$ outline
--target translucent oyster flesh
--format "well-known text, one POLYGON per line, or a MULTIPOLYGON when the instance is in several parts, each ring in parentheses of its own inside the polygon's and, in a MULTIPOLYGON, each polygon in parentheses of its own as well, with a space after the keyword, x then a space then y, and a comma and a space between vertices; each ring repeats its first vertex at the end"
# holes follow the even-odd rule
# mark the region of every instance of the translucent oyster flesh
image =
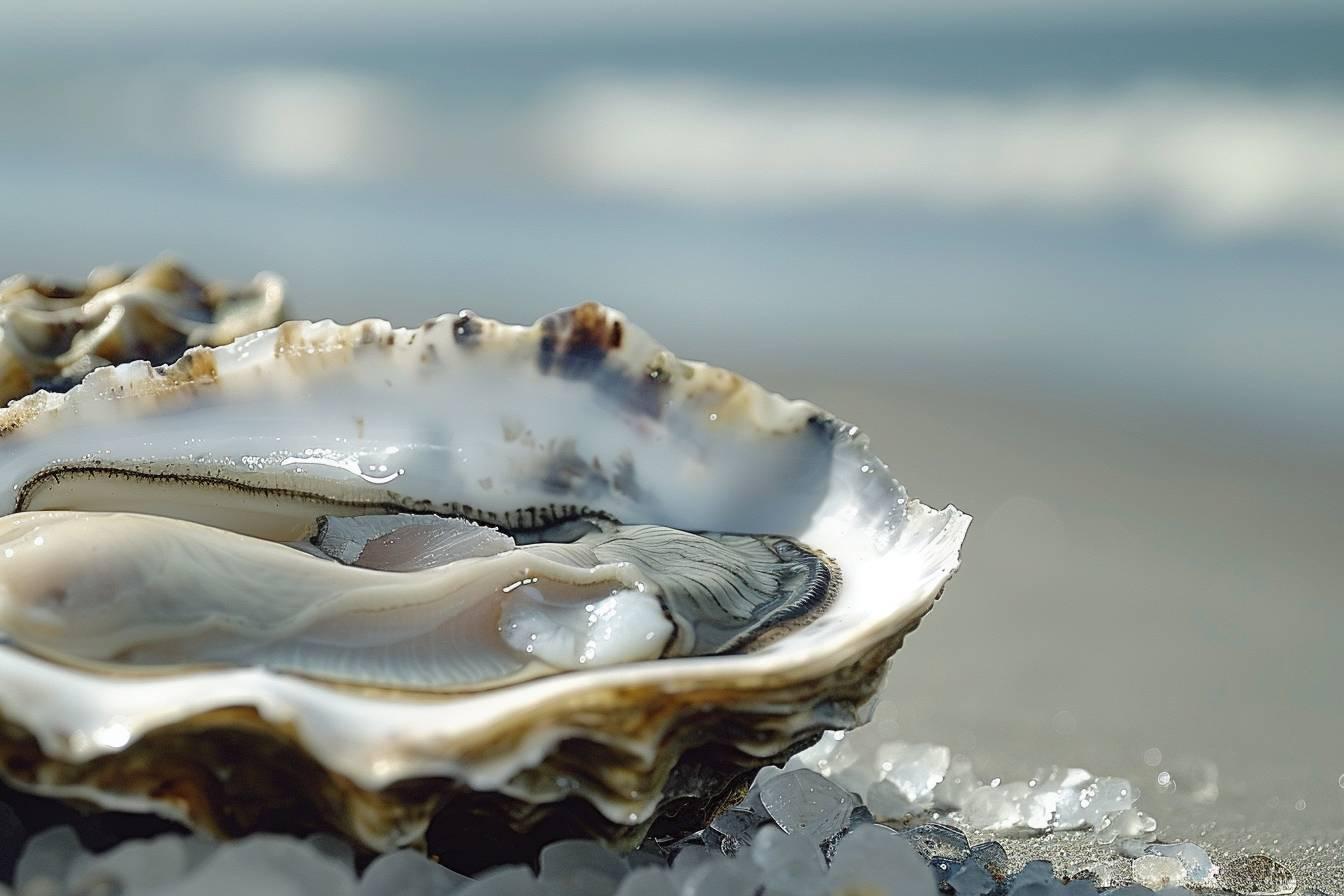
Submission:
POLYGON ((621 526, 596 519, 528 533, 531 544, 519 546, 506 534, 459 519, 404 515, 324 519, 314 540, 292 547, 165 517, 54 511, 22 513, 0 519, 0 628, 19 644, 71 662, 179 667, 215 663, 262 667, 369 686, 438 691, 490 687, 559 672, 675 656, 704 655, 738 649, 774 626, 799 624, 823 608, 835 577, 826 561, 785 539, 744 536, 704 536, 656 526, 621 526), (547 540, 558 527, 562 541, 547 540))
POLYGON ((585 834, 625 843, 649 830, 690 828, 738 782, 829 730, 859 724, 888 660, 955 571, 969 517, 909 500, 856 428, 718 368, 678 360, 614 311, 587 304, 518 328, 463 313, 403 331, 384 323, 289 323, 216 349, 194 349, 168 368, 135 363, 96 370, 67 394, 34 393, 0 413, 0 623, 0 773, 26 788, 114 805, 140 804, 226 835, 268 826, 333 828, 374 849, 422 839, 432 818, 447 819, 462 849, 483 850, 585 834))

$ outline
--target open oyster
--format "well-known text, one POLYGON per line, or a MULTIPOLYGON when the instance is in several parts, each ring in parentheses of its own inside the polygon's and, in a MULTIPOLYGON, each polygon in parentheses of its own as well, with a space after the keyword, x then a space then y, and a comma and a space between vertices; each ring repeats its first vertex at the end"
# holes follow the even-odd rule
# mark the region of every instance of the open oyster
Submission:
POLYGON ((283 306, 283 283, 274 275, 260 274, 244 287, 202 282, 175 262, 161 260, 136 270, 101 268, 93 270, 85 283, 73 284, 20 275, 0 281, 0 405, 38 388, 60 391, 72 386, 95 367, 141 359, 161 364, 175 359, 190 345, 223 345, 242 335, 278 324, 283 306))
POLYGON ((226 836, 266 827, 333 828, 377 850, 429 838, 441 856, 463 849, 474 862, 576 834, 629 843, 650 829, 689 830, 755 772, 832 730, 860 723, 887 661, 954 572, 969 518, 951 507, 937 512, 907 497, 856 428, 718 368, 678 360, 615 312, 590 303, 517 328, 463 313, 403 331, 381 321, 285 324, 218 349, 194 349, 168 368, 135 363, 95 371, 67 394, 34 393, 0 413, 0 596, 0 774, 26 789, 114 806, 149 808, 226 836))

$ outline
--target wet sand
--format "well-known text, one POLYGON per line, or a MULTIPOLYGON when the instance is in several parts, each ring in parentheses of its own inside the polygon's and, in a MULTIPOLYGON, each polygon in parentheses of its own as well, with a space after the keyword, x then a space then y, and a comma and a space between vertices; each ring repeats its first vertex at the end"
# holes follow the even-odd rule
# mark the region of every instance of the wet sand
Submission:
POLYGON ((887 386, 826 383, 802 371, 759 373, 785 393, 809 397, 868 430, 880 454, 917 497, 939 506, 948 501, 975 515, 959 575, 895 660, 888 686, 902 739, 946 744, 972 758, 981 777, 1025 778, 1037 767, 1062 764, 1130 778, 1143 792, 1138 806, 1158 818, 1163 839, 1195 838, 1215 852, 1261 849, 1296 865, 1303 883, 1334 890, 1344 885, 1344 715, 1339 709, 1344 567, 1344 462, 1326 446, 1261 434, 1230 433, 1197 419, 1134 414, 1017 394, 978 392, 907 382, 887 386), (1157 775, 1186 768, 1192 761, 1213 762, 1218 769, 1218 798, 1162 791, 1157 775))

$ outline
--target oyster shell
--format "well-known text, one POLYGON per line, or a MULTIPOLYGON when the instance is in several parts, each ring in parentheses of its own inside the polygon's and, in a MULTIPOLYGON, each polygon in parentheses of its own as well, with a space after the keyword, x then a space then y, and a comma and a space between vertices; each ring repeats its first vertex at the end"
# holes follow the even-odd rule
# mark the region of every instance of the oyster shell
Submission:
MULTIPOLYGON (((147 807, 225 836, 267 827, 331 827, 376 850, 429 838, 437 853, 478 861, 579 834, 630 843, 650 829, 689 830, 763 764, 780 761, 827 730, 859 724, 890 657, 954 572, 969 517, 909 500, 857 428, 716 367, 678 360, 617 313, 590 303, 518 328, 463 313, 403 331, 381 321, 289 323, 218 349, 195 349, 167 368, 135 363, 95 371, 67 394, 35 393, 0 412, 0 483, 5 486, 0 596, 0 774, 27 789, 110 805, 147 807), (406 597, 414 584, 456 578, 450 594, 477 594, 505 644, 508 618, 535 621, 534 636, 574 628, 574 636, 532 666, 499 668, 472 680, 346 674, 276 653, 268 632, 315 632, 293 623, 298 585, 310 576, 341 584, 367 581, 406 597), (571 644, 593 642, 593 606, 621 591, 620 632, 655 635, 655 650, 631 653, 631 640, 592 666, 575 659, 571 644), (172 583, 99 604, 157 556, 172 583), (251 577, 275 600, 234 599, 214 585, 251 577), (534 578, 542 584, 532 606, 500 596, 534 578), (735 587, 714 585, 695 563, 722 563, 735 587), (232 638, 223 648, 218 637, 226 603, 237 612, 232 638), (153 637, 111 643, 138 625, 164 627, 153 637), (725 608, 721 599, 735 589, 746 603, 725 608)), ((320 634, 349 648, 361 626, 318 599, 312 614, 340 627, 320 634)))
POLYGON ((73 284, 19 275, 0 281, 0 405, 36 389, 65 390, 95 367, 141 359, 160 364, 177 358, 187 346, 223 345, 242 335, 276 325, 281 319, 284 289, 279 277, 262 273, 244 287, 202 282, 173 261, 160 260, 134 271, 108 267, 93 270, 85 283, 73 284))

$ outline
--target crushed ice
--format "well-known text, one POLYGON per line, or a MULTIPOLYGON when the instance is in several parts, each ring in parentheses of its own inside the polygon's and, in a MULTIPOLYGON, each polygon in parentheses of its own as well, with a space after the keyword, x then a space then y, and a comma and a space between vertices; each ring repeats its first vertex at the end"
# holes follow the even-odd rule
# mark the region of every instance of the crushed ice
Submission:
POLYGON ((1094 830, 1100 842, 1113 843, 1120 839, 1151 838, 1157 823, 1135 808, 1139 794, 1127 779, 1095 776, 1076 768, 1049 768, 1024 781, 1004 782, 996 778, 985 783, 976 777, 968 759, 952 755, 945 746, 888 741, 875 750, 853 745, 855 738, 842 732, 829 732, 818 744, 792 758, 786 769, 810 769, 851 789, 864 788, 866 803, 879 820, 898 820, 931 811, 946 813, 966 827, 983 832, 1013 834, 1073 830, 1094 830))
MULTIPOLYGON (((626 857, 588 841, 561 841, 542 850, 536 870, 523 864, 492 868, 472 880, 407 849, 377 858, 359 874, 353 854, 341 840, 319 834, 306 840, 265 834, 217 845, 197 836, 171 834, 127 840, 97 855, 85 850, 74 828, 49 827, 19 846, 0 826, 0 896, 168 896, 211 896, 244 892, 371 896, 451 893, 457 896, 802 896, 857 894, 888 896, 1091 896, 1100 892, 1129 896, 1189 887, 1278 896, 1294 892, 1296 883, 1288 869, 1266 856, 1244 857, 1221 868, 1195 843, 1152 843, 1156 823, 1136 808, 1139 794, 1130 782, 1071 768, 1046 769, 1025 781, 979 780, 970 762, 940 746, 886 741, 875 749, 841 733, 827 733, 817 745, 793 758, 784 769, 765 768, 742 801, 720 813, 704 830, 672 842, 650 839, 626 857), (1014 867, 998 838, 1052 831, 1086 831, 1114 849, 1114 857, 1063 877, 1045 860, 1014 867), (14 849, 6 872, 5 847, 14 849)), ((0 803, 0 822, 14 814, 0 803)))

